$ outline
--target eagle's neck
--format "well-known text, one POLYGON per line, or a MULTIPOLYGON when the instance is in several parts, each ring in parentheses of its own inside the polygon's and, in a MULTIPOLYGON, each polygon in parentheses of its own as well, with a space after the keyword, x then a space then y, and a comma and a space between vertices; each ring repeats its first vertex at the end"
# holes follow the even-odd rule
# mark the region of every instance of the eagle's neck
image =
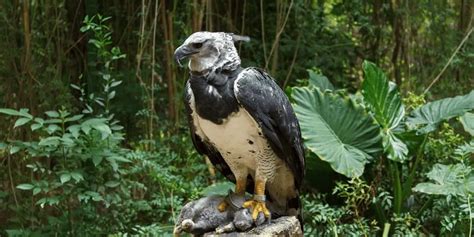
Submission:
POLYGON ((189 81, 195 100, 196 111, 200 117, 211 121, 217 124, 222 124, 227 117, 232 113, 238 111, 238 103, 235 97, 233 89, 234 82, 241 70, 241 67, 236 70, 230 71, 212 71, 204 75, 202 75, 191 72, 191 76, 189 81))

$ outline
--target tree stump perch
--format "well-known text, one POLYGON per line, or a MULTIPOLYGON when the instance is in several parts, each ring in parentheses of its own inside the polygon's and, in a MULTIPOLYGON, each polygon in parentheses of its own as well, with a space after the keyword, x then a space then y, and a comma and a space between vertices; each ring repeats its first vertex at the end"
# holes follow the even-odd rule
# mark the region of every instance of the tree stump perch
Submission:
POLYGON ((253 220, 249 209, 242 208, 242 204, 245 200, 245 197, 239 196, 234 196, 231 192, 226 196, 212 195, 188 203, 183 207, 175 225, 174 234, 176 237, 185 232, 193 234, 197 236, 223 236, 227 237, 236 236, 301 236, 303 235, 299 220, 294 216, 284 216, 271 220, 266 220, 261 212, 257 220, 253 220), (224 211, 219 211, 217 207, 224 199, 230 206, 224 211))
POLYGON ((203 235, 206 237, 211 237, 215 236, 224 237, 232 237, 255 236, 303 236, 303 233, 301 229, 300 224, 297 218, 293 216, 284 216, 273 220, 269 223, 258 226, 253 228, 248 231, 242 232, 234 232, 218 234, 214 232, 209 232, 203 235))

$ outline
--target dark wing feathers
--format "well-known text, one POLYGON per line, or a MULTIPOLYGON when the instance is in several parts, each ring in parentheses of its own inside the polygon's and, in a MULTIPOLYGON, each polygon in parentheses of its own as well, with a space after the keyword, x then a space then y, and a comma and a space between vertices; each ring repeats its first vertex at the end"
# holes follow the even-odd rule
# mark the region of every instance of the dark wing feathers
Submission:
POLYGON ((285 94, 269 75, 257 68, 247 68, 241 72, 235 86, 236 97, 239 102, 260 125, 264 134, 269 141, 273 149, 280 158, 283 159, 294 174, 296 187, 300 189, 304 174, 304 169, 305 163, 304 152, 298 120, 297 119, 289 101, 285 94))

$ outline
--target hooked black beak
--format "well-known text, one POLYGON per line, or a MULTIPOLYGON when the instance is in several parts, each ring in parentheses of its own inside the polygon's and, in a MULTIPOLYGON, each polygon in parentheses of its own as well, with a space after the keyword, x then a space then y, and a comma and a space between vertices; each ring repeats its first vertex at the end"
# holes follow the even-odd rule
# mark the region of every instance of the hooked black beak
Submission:
POLYGON ((174 53, 174 57, 176 61, 180 67, 183 67, 181 60, 182 60, 193 54, 198 53, 198 51, 195 51, 190 48, 186 45, 182 45, 176 49, 174 53))

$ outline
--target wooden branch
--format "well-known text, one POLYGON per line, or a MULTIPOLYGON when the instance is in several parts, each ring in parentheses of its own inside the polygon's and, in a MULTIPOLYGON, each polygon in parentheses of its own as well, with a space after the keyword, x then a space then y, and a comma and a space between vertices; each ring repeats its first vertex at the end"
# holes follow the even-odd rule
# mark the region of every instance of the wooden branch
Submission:
MULTIPOLYGON (((289 15, 291 11, 293 4, 293 0, 291 0, 289 7, 289 8, 285 17, 283 24, 276 35, 275 39, 270 52, 268 56, 268 58, 271 58, 273 53, 274 53, 275 49, 279 43, 279 40, 288 20, 289 15)), ((266 61, 265 70, 266 68, 267 70, 269 61, 266 61)))
POLYGON ((448 67, 450 65, 454 58, 467 40, 473 31, 474 29, 474 27, 471 28, 471 29, 466 35, 455 50, 448 61, 440 72, 434 79, 430 84, 425 90, 422 94, 426 94, 435 83, 437 82, 448 67))

